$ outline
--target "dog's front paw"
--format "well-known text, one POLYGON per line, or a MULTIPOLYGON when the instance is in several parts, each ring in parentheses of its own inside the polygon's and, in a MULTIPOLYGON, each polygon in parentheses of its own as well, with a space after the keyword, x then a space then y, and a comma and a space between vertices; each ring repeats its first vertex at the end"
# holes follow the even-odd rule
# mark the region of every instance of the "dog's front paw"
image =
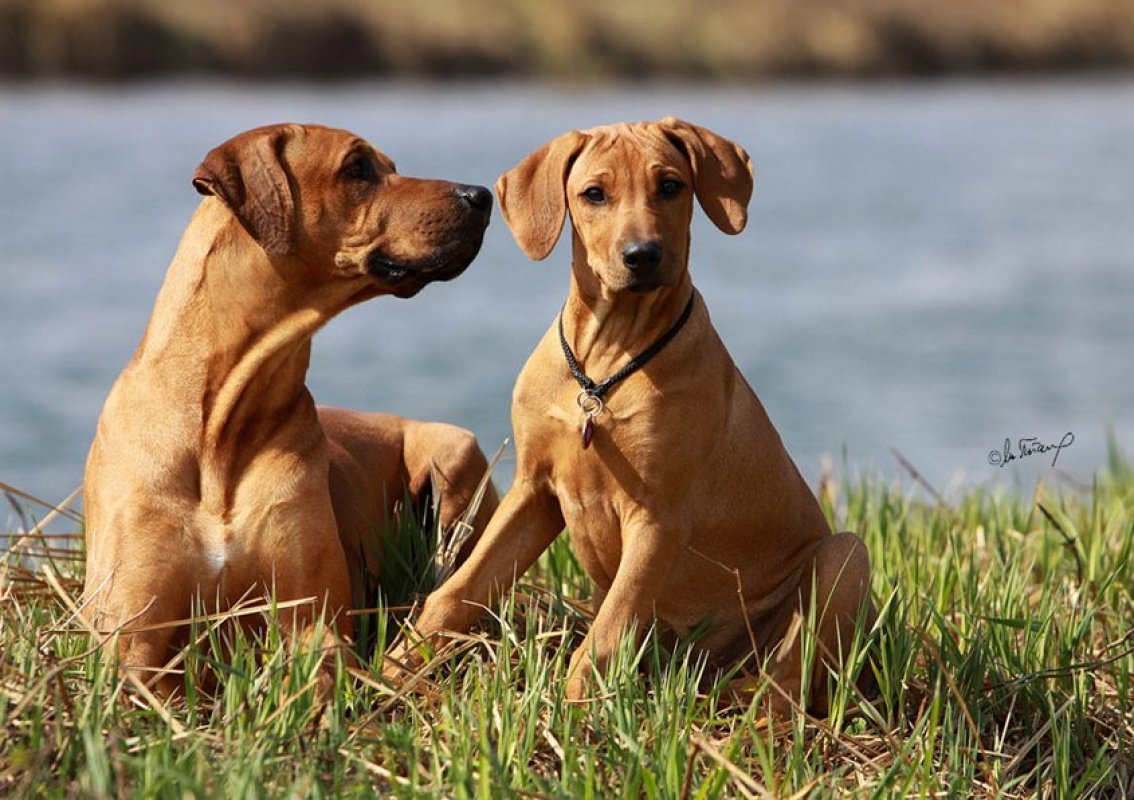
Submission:
POLYGON ((590 657, 581 649, 573 653, 568 670, 565 694, 565 699, 572 702, 580 702, 589 699, 592 681, 592 663, 590 657))

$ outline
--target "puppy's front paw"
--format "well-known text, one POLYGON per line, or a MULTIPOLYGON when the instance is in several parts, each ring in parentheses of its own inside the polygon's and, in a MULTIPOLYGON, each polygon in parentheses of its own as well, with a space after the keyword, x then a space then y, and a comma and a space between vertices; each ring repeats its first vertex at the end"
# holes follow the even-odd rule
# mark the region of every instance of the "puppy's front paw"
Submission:
POLYGON ((384 655, 382 674, 383 679, 395 686, 400 685, 420 670, 427 660, 421 652, 425 645, 419 642, 411 642, 406 639, 402 639, 390 650, 384 655))
POLYGON ((588 697, 588 683, 577 675, 575 675, 568 679, 564 696, 567 701, 572 702, 584 702, 588 697))
POLYGON ((757 721, 759 727, 780 723, 790 720, 794 712, 798 708, 799 682, 781 678, 779 682, 766 676, 745 673, 729 682, 726 699, 736 706, 742 708, 756 704, 761 708, 757 721))

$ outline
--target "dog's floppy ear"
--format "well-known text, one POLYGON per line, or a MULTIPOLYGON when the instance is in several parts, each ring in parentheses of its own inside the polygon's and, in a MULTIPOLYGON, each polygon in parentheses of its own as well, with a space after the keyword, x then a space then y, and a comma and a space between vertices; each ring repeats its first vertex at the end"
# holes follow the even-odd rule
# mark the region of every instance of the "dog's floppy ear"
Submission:
POLYGON ((496 184, 495 189, 504 218, 518 243, 528 257, 537 261, 546 258, 559 238, 567 212, 565 183, 571 166, 586 142, 586 135, 579 131, 571 131, 551 141, 530 154, 513 169, 501 175, 496 184))
POLYGON ((246 131, 210 151, 194 173, 192 184, 201 195, 215 195, 230 209, 242 225, 270 256, 283 256, 291 251, 295 210, 290 184, 282 162, 282 151, 288 140, 288 128, 283 125, 246 131))
POLYGON ((688 155, 693 169, 695 194, 706 214, 722 232, 736 234, 743 230, 747 221, 747 206, 753 190, 753 166, 750 158, 742 147, 706 129, 669 116, 659 123, 665 135, 688 155))

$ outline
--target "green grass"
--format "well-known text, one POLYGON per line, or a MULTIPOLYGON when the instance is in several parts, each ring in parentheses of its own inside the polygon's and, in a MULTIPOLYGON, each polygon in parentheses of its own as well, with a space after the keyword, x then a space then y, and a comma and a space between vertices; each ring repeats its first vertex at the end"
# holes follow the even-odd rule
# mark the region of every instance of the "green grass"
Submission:
MULTIPOLYGON (((879 622, 852 654, 852 672, 873 658, 880 687, 877 697, 863 700, 846 680, 833 688, 833 713, 824 721, 801 714, 773 726, 757 725, 757 707, 737 708, 689 652, 665 653, 651 637, 638 649, 626 644, 593 703, 569 704, 563 700, 567 659, 590 623, 583 602, 590 589, 564 538, 556 543, 504 604, 404 695, 377 680, 382 646, 359 674, 337 671, 335 688, 324 705, 316 700, 319 654, 291 654, 272 627, 258 640, 202 622, 196 629, 203 639, 236 636, 232 658, 221 665, 197 648, 186 655, 190 667, 217 675, 214 695, 191 689, 183 700, 157 709, 131 691, 101 657, 67 610, 81 592, 82 560, 74 539, 32 535, 0 561, 0 796, 203 796, 606 797, 1125 797, 1134 792, 1134 567, 1134 474, 1117 454, 1091 487, 1041 485, 1031 493, 971 488, 942 501, 926 486, 874 480, 822 483, 820 497, 836 528, 859 531, 872 553, 879 622)), ((380 646, 392 628, 380 612, 375 634, 380 646)))

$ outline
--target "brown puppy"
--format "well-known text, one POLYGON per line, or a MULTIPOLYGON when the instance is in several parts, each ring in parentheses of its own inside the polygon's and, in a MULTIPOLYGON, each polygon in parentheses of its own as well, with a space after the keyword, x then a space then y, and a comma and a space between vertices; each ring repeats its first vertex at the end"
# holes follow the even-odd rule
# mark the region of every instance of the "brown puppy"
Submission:
MULTIPOLYGON (((431 281, 455 278, 478 253, 493 201, 487 188, 400 176, 389 158, 346 130, 282 124, 243 133, 208 153, 192 181, 203 196, 173 259, 143 339, 106 401, 86 466, 86 615, 100 631, 124 630, 118 639, 120 664, 145 680, 154 677, 184 639, 184 627, 154 627, 188 617, 195 597, 210 610, 224 610, 240 599, 274 594, 279 601, 315 598, 285 614, 286 627, 304 634, 324 607, 344 638, 353 632, 347 611, 366 577, 379 571, 381 525, 389 503, 430 485, 442 493, 442 523, 461 513, 485 472, 486 460, 469 432, 450 426, 316 407, 305 385, 312 335, 346 307, 381 294, 410 297, 431 281)), ((490 490, 478 519, 480 530, 497 502, 490 490)), ((177 689, 179 678, 164 674, 157 683, 165 694, 177 689)))
MULTIPOLYGON (((549 255, 569 211, 573 225, 572 278, 560 324, 553 324, 523 368, 514 390, 512 415, 517 451, 516 480, 467 562, 426 601, 416 633, 436 640, 443 630, 463 630, 530 565, 566 525, 581 563, 596 585, 596 616, 586 639, 571 657, 567 697, 583 697, 592 662, 602 670, 621 636, 656 621, 678 638, 703 629, 698 645, 722 666, 753 651, 762 658, 775 651, 770 674, 794 699, 809 690, 812 709, 825 706, 826 671, 817 669, 809 688, 802 685, 798 636, 781 646, 794 615, 813 594, 817 599, 818 632, 827 659, 836 663, 853 633, 856 616, 869 602, 867 549, 852 533, 834 535, 763 409, 724 347, 688 274, 689 232, 694 196, 719 230, 735 235, 745 227, 752 184, 752 164, 742 148, 703 128, 672 119, 569 132, 535 151, 498 181, 496 188, 505 218, 526 255, 538 261, 549 255), (570 359, 596 383, 623 370, 632 359, 653 350, 656 355, 594 399, 571 372, 570 359)), ((419 658, 410 642, 392 650, 388 677, 419 658)), ((791 704, 778 694, 771 704, 780 711, 791 704)))

